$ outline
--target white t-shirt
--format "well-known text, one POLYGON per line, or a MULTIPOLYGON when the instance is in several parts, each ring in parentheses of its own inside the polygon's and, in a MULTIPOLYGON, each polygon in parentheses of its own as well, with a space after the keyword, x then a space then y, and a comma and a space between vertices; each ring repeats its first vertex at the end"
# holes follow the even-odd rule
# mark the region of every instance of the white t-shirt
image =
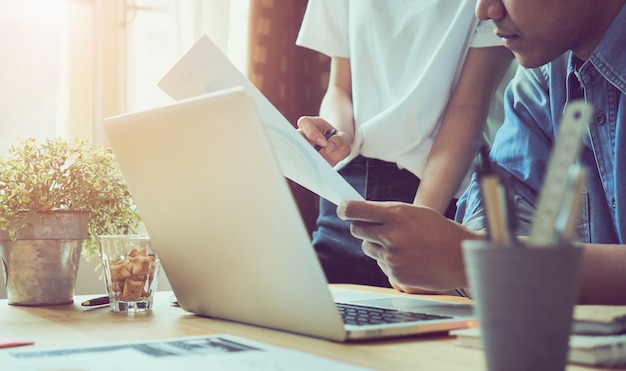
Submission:
POLYGON ((338 170, 358 155, 396 163, 420 178, 447 103, 454 89, 469 48, 503 45, 501 40, 494 35, 491 21, 482 23, 474 16, 475 0, 309 0, 296 44, 312 49, 332 57, 350 58, 351 63, 353 104, 355 121, 355 136, 351 154, 337 165, 338 170))

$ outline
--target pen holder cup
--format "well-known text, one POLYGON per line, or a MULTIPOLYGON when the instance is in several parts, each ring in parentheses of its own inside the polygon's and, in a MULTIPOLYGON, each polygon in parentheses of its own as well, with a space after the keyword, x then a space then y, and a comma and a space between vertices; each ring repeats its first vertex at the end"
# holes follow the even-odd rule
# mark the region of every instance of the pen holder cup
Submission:
POLYGON ((111 309, 115 312, 146 312, 152 309, 153 299, 157 286, 160 269, 160 260, 153 250, 148 236, 132 235, 100 235, 98 239, 99 251, 104 272, 105 286, 108 295, 111 309))
POLYGON ((482 343, 489 371, 564 370, 567 363, 573 311, 578 295, 582 248, 569 245, 562 246, 528 247, 523 245, 506 247, 492 245, 488 242, 467 240, 462 243, 466 272, 475 312, 480 324, 482 343))

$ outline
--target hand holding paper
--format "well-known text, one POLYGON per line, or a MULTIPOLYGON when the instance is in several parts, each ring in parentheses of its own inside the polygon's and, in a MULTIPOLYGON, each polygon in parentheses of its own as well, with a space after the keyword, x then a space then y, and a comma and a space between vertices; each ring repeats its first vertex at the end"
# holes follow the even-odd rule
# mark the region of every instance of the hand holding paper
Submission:
POLYGON ((157 85, 175 99, 179 100, 238 86, 242 86, 255 102, 257 110, 284 176, 336 204, 350 200, 362 200, 361 195, 352 188, 297 131, 255 86, 243 75, 236 68, 208 37, 203 36, 174 66, 157 85))

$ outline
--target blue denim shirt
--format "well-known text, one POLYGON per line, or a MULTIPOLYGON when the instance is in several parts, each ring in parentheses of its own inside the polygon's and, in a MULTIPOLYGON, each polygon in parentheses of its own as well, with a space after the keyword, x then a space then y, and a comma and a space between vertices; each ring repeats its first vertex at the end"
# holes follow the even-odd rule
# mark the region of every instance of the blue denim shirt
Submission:
MULTIPOLYGON (((579 162, 589 170, 589 179, 581 199, 581 222, 578 228, 578 240, 585 242, 626 244, 626 46, 626 6, 624 6, 588 60, 583 62, 571 53, 541 67, 530 69, 520 67, 505 94, 505 121, 496 136, 490 155, 492 160, 509 173, 514 191, 519 223, 516 234, 528 234, 554 140, 565 104, 577 90, 578 84, 582 86, 581 96, 595 108, 584 143, 579 162)), ((484 219, 478 186, 475 175, 466 192, 459 200, 456 219, 473 229, 484 229, 484 219)))

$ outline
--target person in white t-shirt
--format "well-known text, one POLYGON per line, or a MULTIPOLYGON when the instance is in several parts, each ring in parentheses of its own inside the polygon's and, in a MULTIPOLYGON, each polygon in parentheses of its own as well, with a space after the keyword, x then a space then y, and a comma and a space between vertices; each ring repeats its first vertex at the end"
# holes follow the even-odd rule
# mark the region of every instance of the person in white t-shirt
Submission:
MULTIPOLYGON (((331 56, 329 85, 317 117, 305 116, 298 120, 299 131, 312 143, 319 146, 321 155, 367 200, 407 202, 427 206, 450 218, 454 217, 456 200, 467 184, 469 169, 482 136, 490 103, 513 57, 494 34, 491 22, 480 22, 474 15, 476 0, 412 0, 408 1, 358 0, 309 0, 296 44, 331 56), (335 128, 337 132, 327 140, 324 135, 335 128)), ((335 205, 321 198, 317 228, 313 235, 313 244, 329 282, 401 287, 388 279, 375 262, 361 251, 361 242, 350 234, 350 223, 337 218, 335 205)))

